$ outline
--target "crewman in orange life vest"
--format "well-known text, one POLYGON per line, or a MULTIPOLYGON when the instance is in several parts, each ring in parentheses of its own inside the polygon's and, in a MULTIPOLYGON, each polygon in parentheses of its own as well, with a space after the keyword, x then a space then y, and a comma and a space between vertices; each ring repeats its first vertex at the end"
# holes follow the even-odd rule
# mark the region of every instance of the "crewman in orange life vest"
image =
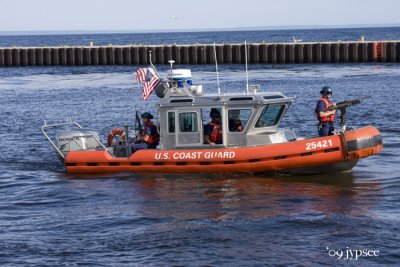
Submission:
POLYGON ((137 150, 144 149, 155 149, 159 143, 160 139, 160 136, 156 127, 151 120, 154 117, 148 112, 146 112, 141 115, 144 125, 144 127, 141 133, 139 133, 139 139, 133 144, 131 146, 132 153, 136 152, 137 150))
POLYGON ((334 133, 334 129, 333 122, 334 124, 336 110, 328 111, 326 111, 327 108, 333 105, 334 105, 330 100, 330 99, 332 95, 332 90, 329 86, 324 86, 320 92, 322 94, 322 98, 317 102, 317 106, 316 107, 315 112, 319 121, 318 128, 319 136, 323 137, 324 136, 333 135, 334 133))
POLYGON ((211 109, 210 116, 212 120, 208 124, 204 126, 204 141, 211 146, 213 146, 216 144, 222 144, 222 132, 221 117, 220 112, 216 109, 211 109))
POLYGON ((240 110, 230 110, 228 114, 229 114, 228 125, 230 133, 231 132, 243 132, 244 128, 242 123, 240 119, 240 110))

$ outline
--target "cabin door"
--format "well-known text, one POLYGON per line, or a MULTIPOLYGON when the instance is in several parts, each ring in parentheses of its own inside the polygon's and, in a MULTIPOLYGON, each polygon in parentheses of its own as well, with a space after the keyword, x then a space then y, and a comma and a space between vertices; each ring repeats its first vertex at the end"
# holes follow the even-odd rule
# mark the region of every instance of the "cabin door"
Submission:
POLYGON ((176 121, 177 128, 176 135, 176 142, 177 146, 197 146, 203 144, 202 130, 203 132, 202 125, 201 114, 200 109, 192 109, 189 111, 177 111, 177 116, 175 117, 176 121))

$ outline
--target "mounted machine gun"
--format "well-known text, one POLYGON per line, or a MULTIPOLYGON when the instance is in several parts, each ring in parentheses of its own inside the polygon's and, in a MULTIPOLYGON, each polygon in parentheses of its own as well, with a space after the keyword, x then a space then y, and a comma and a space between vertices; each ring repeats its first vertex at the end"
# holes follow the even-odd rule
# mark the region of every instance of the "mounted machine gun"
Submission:
POLYGON ((331 106, 326 109, 328 111, 336 110, 340 110, 341 114, 340 115, 341 122, 340 120, 340 126, 343 133, 346 129, 346 108, 350 107, 354 105, 360 104, 364 99, 368 98, 369 97, 364 97, 360 99, 357 99, 347 100, 340 102, 336 103, 336 104, 331 106))

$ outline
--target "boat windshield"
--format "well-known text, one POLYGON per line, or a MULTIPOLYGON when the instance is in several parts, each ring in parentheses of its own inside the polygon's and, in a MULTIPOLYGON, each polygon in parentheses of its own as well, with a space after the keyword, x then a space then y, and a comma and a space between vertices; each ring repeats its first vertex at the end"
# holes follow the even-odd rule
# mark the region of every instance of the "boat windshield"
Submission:
POLYGON ((63 152, 67 152, 81 150, 104 150, 104 148, 101 144, 100 142, 95 136, 89 135, 81 136, 83 135, 79 135, 75 136, 72 136, 64 138, 60 138, 58 139, 59 143, 59 149, 63 152))
POLYGON ((260 116, 255 125, 255 128, 260 128, 264 127, 275 126, 279 121, 285 108, 285 105, 267 105, 269 106, 265 106, 260 116))

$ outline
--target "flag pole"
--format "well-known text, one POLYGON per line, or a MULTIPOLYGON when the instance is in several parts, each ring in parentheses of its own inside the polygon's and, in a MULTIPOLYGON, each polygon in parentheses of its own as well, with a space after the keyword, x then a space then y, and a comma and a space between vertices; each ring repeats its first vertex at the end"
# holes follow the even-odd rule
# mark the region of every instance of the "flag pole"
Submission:
POLYGON ((152 52, 153 51, 149 50, 149 61, 151 66, 154 71, 156 76, 159 78, 160 78, 160 76, 152 62, 152 52))

